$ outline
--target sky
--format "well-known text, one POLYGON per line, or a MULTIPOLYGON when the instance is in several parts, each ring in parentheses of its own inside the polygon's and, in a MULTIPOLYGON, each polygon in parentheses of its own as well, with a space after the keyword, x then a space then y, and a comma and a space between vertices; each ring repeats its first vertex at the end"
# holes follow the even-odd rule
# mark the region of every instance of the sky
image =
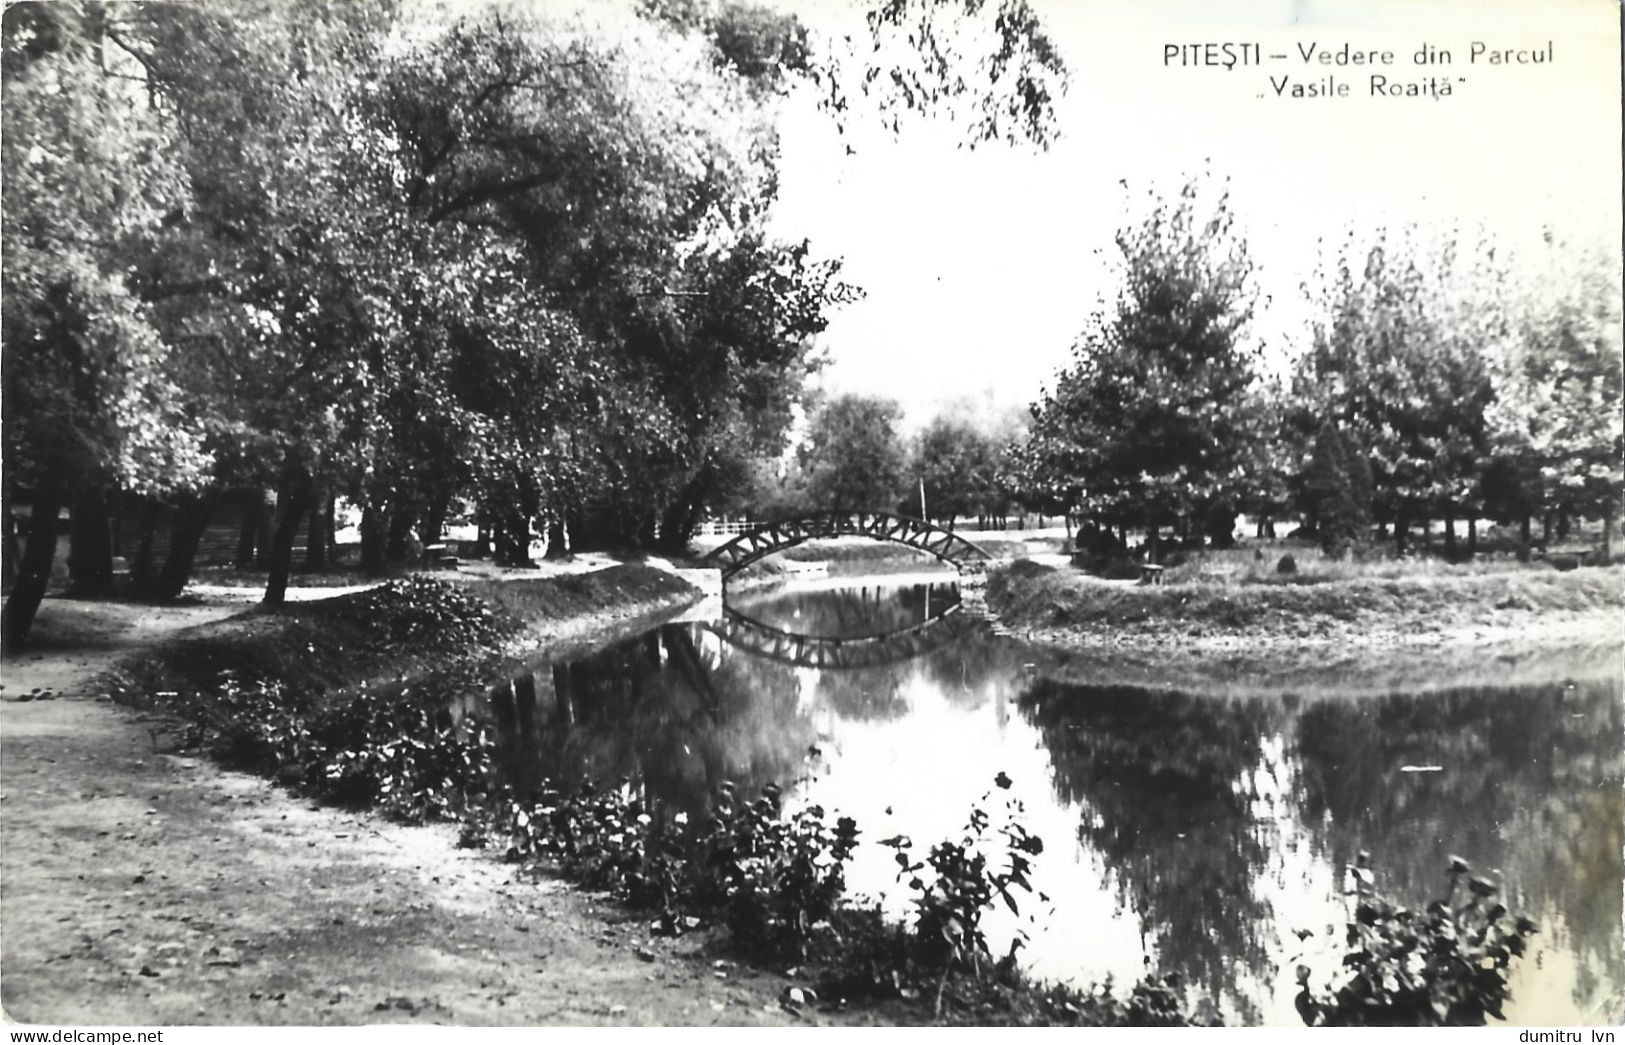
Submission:
MULTIPOLYGON (((943 121, 914 121, 895 137, 868 121, 843 140, 805 92, 788 99, 781 119, 782 183, 773 228, 844 262, 843 276, 867 291, 864 300, 839 310, 819 343, 830 361, 820 380, 830 392, 866 392, 896 398, 914 427, 951 402, 970 399, 993 411, 1020 408, 1051 380, 1092 312, 1113 295, 1113 232, 1155 192, 1173 193, 1190 173, 1229 179, 1232 202, 1266 297, 1251 334, 1282 367, 1302 343, 1312 313, 1299 287, 1318 269, 1321 240, 1408 222, 1479 227, 1510 247, 1535 242, 1545 224, 1619 248, 1621 185, 1619 8, 1613 0, 1375 0, 1220 2, 1207 0, 1034 0, 1071 73, 1070 90, 1057 109, 1060 138, 1050 150, 992 145, 961 149, 961 131, 943 121), (1373 97, 1368 79, 1375 72, 1392 84, 1447 77, 1449 97, 1373 97), (1226 43, 1256 45, 1257 62, 1235 67, 1181 64, 1180 58, 1226 43), (1323 82, 1328 74, 1348 85, 1348 97, 1292 99, 1291 82, 1323 82), (1337 65, 1345 44, 1351 52, 1391 51, 1392 65, 1337 65), (1451 51, 1452 63, 1418 65, 1413 58, 1425 43, 1451 51)), ((793 5, 815 31, 862 33, 861 15, 845 0, 801 0, 793 5)))

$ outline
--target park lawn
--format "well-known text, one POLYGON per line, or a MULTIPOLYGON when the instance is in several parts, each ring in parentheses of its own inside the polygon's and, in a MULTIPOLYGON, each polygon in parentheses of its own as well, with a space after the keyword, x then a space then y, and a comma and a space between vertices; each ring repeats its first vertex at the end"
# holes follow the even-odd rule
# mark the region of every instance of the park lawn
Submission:
POLYGON ((1545 566, 1454 568, 1420 563, 1407 572, 1404 562, 1373 572, 1274 574, 1242 571, 1220 576, 1187 566, 1170 569, 1162 586, 1106 582, 1076 570, 1046 566, 1023 560, 992 571, 988 585, 989 606, 1010 626, 1044 628, 1135 628, 1196 625, 1232 631, 1271 631, 1321 621, 1396 625, 1431 633, 1478 623, 1504 623, 1509 615, 1592 614, 1625 609, 1625 570, 1613 566, 1560 571, 1545 566))

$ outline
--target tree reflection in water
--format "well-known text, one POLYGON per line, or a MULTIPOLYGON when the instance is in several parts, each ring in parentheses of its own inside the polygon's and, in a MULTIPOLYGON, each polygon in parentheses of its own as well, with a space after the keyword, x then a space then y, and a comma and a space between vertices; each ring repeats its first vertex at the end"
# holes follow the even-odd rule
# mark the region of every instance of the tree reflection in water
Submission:
POLYGON ((1508 907, 1537 916, 1551 942, 1566 943, 1578 962, 1573 1001, 1587 1011, 1625 984, 1625 962, 1620 955, 1621 885, 1625 880, 1625 802, 1623 798, 1621 685, 1616 678, 1510 689, 1459 690, 1356 701, 1320 701, 1307 706, 1297 721, 1295 749, 1301 768, 1301 806, 1306 825, 1321 835, 1327 859, 1342 864, 1364 847, 1380 855, 1386 892, 1414 904, 1441 894, 1448 854, 1458 853, 1505 881, 1508 907), (1439 771, 1402 771, 1438 765, 1439 771))
POLYGON ((816 736, 811 720, 799 709, 799 686, 793 670, 773 663, 723 656, 717 638, 698 625, 669 625, 565 664, 555 664, 544 676, 552 683, 538 700, 557 709, 522 747, 503 746, 513 759, 507 768, 519 785, 533 787, 544 776, 565 780, 629 781, 665 811, 703 812, 714 789, 725 780, 752 794, 767 784, 791 782, 803 776, 816 736))
POLYGON ((1270 904, 1256 890, 1273 850, 1268 825, 1254 814, 1254 776, 1263 760, 1263 740, 1280 710, 1260 700, 1201 699, 1135 688, 1068 685, 1039 678, 1020 698, 1021 711, 1037 726, 1054 763, 1053 787, 1063 801, 1081 807, 1080 840, 1100 853, 1112 870, 1121 901, 1136 912, 1166 971, 1177 971, 1202 988, 1215 1003, 1226 1001, 1245 1018, 1255 1012, 1252 1000, 1234 993, 1238 968, 1261 980, 1275 972, 1262 929, 1271 923, 1270 904))

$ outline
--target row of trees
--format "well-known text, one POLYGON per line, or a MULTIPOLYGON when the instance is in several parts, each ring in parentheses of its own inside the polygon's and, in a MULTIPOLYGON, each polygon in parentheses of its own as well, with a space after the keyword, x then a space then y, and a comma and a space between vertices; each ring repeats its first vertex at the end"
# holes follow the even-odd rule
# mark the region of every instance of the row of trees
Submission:
POLYGON ((750 461, 780 450, 829 308, 857 293, 803 243, 777 242, 765 227, 777 186, 776 105, 795 82, 813 83, 833 114, 865 95, 892 121, 909 110, 972 100, 971 139, 1047 139, 1065 71, 1023 2, 940 4, 892 0, 868 18, 876 54, 913 54, 883 78, 819 54, 795 18, 734 2, 646 0, 635 11, 552 18, 493 5, 452 11, 385 0, 212 0, 205 2, 13 4, 4 13, 4 427, 7 501, 32 501, 32 538, 4 614, 7 641, 25 636, 49 575, 58 510, 72 506, 75 585, 94 593, 111 581, 106 508, 115 496, 176 509, 168 561, 131 563, 142 594, 172 596, 185 585, 197 539, 223 491, 275 489, 266 602, 281 602, 299 527, 329 518, 336 495, 362 507, 363 559, 374 565, 410 529, 431 541, 457 503, 475 503, 504 558, 522 558, 537 527, 586 545, 615 541, 680 548, 703 513, 729 495, 750 461))
POLYGON ((766 519, 822 509, 895 510, 952 525, 956 519, 971 517, 985 521, 1002 519, 1015 503, 1015 492, 1007 483, 1010 446, 1021 428, 1013 419, 981 416, 969 403, 951 404, 910 437, 903 434, 903 412, 896 400, 848 392, 818 404, 809 417, 804 435, 792 452, 778 459, 759 461, 732 509, 766 519))
POLYGON ((758 466, 751 510, 770 515, 819 508, 899 508, 918 513, 920 483, 932 518, 1000 517, 1011 507, 1078 518, 1109 530, 1178 528, 1182 536, 1228 541, 1242 512, 1273 530, 1272 520, 1296 517, 1335 556, 1368 539, 1380 522, 1403 552, 1414 527, 1443 519, 1447 553, 1458 552, 1456 524, 1465 520, 1472 551, 1480 517, 1518 525, 1526 545, 1539 519, 1547 541, 1581 518, 1602 519, 1608 555, 1622 491, 1622 361, 1619 269, 1605 249, 1585 250, 1550 236, 1516 254, 1481 235, 1471 239, 1458 229, 1381 228, 1326 247, 1322 271, 1303 287, 1312 320, 1288 370, 1272 367, 1250 329, 1260 298, 1245 240, 1236 229, 1227 189, 1205 177, 1190 179, 1172 200, 1150 195, 1144 216, 1119 229, 1120 288, 1114 301, 1089 319, 1056 383, 1033 405, 1028 425, 975 423, 964 408, 944 412, 905 442, 896 402, 858 395, 836 397, 811 414, 801 446, 783 461, 758 466))
POLYGON ((1227 538, 1241 511, 1264 520, 1298 514, 1334 554, 1369 536, 1374 520, 1388 527, 1402 552, 1412 526, 1443 518, 1448 549, 1456 552, 1455 522, 1466 518, 1471 542, 1479 516, 1521 525, 1526 543, 1535 518, 1560 531, 1577 517, 1603 520, 1607 550, 1625 486, 1619 269, 1603 251, 1587 252, 1548 235, 1542 247, 1515 257, 1486 238, 1408 228, 1350 236, 1327 253, 1323 273, 1306 288, 1316 319, 1289 375, 1273 379, 1247 330, 1258 300, 1245 242, 1235 230, 1226 192, 1192 179, 1175 200, 1155 200, 1146 219, 1118 232, 1122 287, 1114 304, 1092 318, 1072 348, 1072 361, 1034 407, 1030 436, 1014 450, 1008 485, 1030 504, 1073 512, 1109 529, 1170 527, 1227 538))

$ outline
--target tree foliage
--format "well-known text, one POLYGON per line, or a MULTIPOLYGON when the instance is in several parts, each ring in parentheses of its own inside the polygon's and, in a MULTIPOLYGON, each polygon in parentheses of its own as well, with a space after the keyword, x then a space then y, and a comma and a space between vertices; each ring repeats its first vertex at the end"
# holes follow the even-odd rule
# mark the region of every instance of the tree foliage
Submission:
POLYGON ((1364 451, 1328 421, 1316 436, 1308 465, 1305 471, 1303 505, 1306 517, 1313 520, 1313 528, 1324 552, 1335 558, 1341 558, 1367 539, 1371 525, 1372 476, 1364 451))
POLYGON ((811 508, 860 510, 891 510, 905 494, 905 449, 898 428, 902 412, 894 400, 848 393, 828 400, 811 418, 800 465, 806 473, 807 493, 811 508))
POLYGON ((1488 360, 1494 399, 1487 416, 1494 478, 1502 479, 1503 500, 1526 515, 1535 507, 1610 518, 1618 512, 1625 481, 1621 466, 1625 456, 1625 397, 1625 352, 1622 348, 1619 269, 1602 251, 1563 243, 1547 233, 1544 253, 1530 265, 1531 273, 1506 295, 1519 303, 1510 339, 1488 360))
POLYGON ((1503 312, 1487 306, 1495 280, 1494 253, 1486 244, 1464 244, 1456 231, 1431 240, 1419 230, 1380 231, 1364 246, 1351 236, 1328 263, 1333 267, 1315 293, 1324 319, 1315 327, 1312 345, 1299 364, 1296 391, 1301 430, 1331 419, 1363 445, 1370 459, 1378 517, 1392 522, 1401 546, 1409 520, 1465 504, 1471 496, 1478 464, 1488 449, 1486 410, 1492 398, 1485 347, 1504 338, 1503 312))
POLYGON ((1247 491, 1248 450, 1262 435, 1254 394, 1256 349, 1244 340, 1254 301, 1246 244, 1235 231, 1226 190, 1208 201, 1198 180, 1191 179, 1174 200, 1156 200, 1144 221, 1119 230, 1117 244, 1122 260, 1122 284, 1116 303, 1092 318, 1072 349, 1072 362, 1033 409, 1032 433, 1024 453, 1027 471, 1045 495, 1103 521, 1159 525, 1242 498, 1247 491))

